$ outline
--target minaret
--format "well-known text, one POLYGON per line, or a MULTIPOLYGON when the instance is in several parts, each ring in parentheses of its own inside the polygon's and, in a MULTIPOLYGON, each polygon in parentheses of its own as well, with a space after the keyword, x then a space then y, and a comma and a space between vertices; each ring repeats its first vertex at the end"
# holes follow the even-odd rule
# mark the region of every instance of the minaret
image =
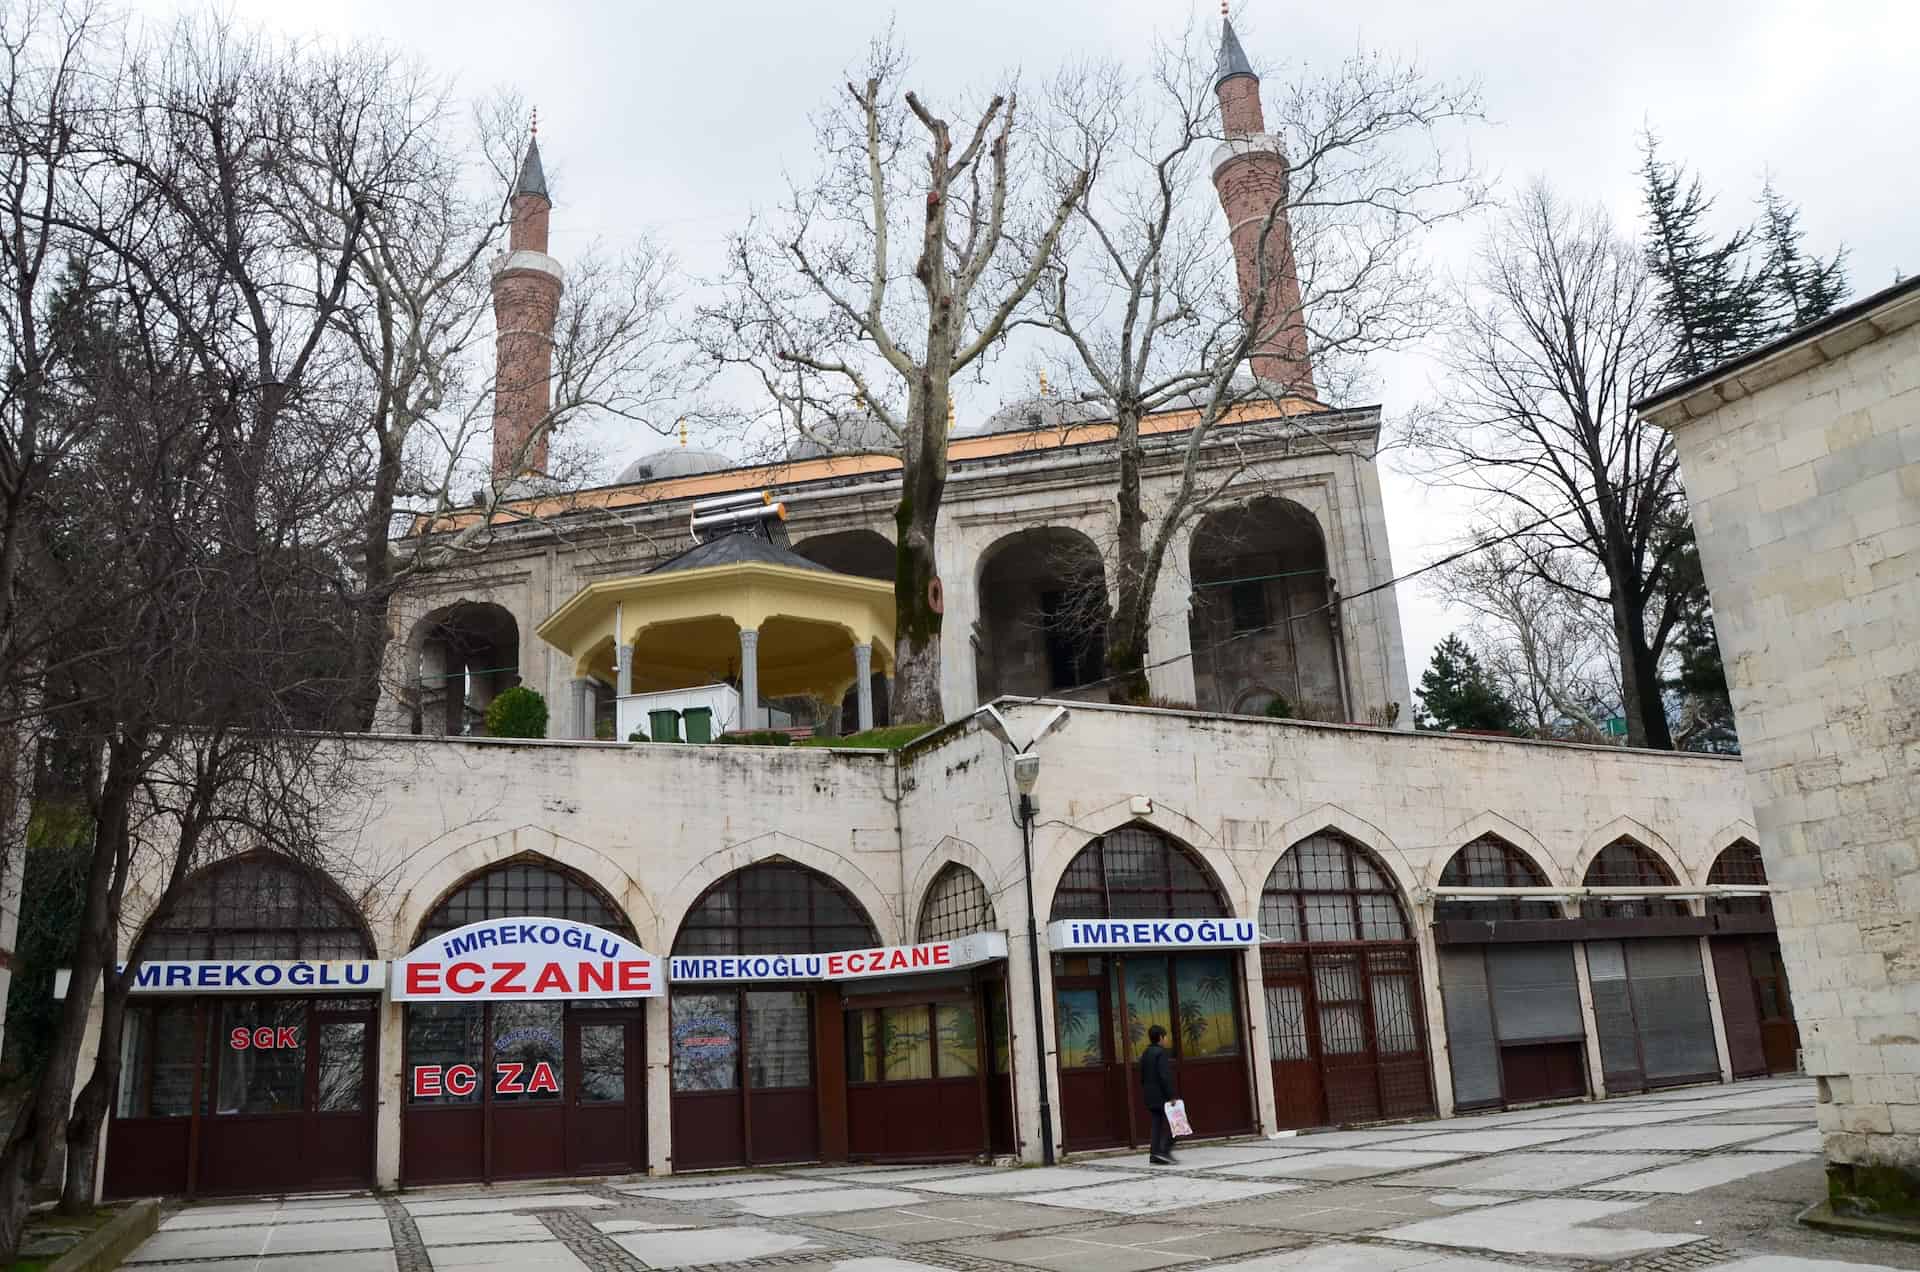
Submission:
POLYGON ((1265 131, 1258 82, 1223 5, 1223 26, 1215 83, 1225 139, 1214 155, 1213 179, 1228 220, 1242 303, 1250 309, 1261 286, 1258 256, 1263 226, 1276 204, 1282 208, 1267 236, 1266 304, 1251 360, 1255 376, 1284 386, 1286 394, 1313 397, 1315 390, 1285 204, 1288 197, 1289 174, 1281 139, 1265 131))
POLYGON ((548 439, 544 432, 529 446, 528 442, 550 414, 553 333, 564 280, 559 263, 547 253, 550 200, 537 143, 537 116, 531 140, 512 191, 508 250, 493 261, 492 289, 496 328, 496 375, 493 426, 493 480, 497 486, 526 475, 545 475, 548 459, 548 439))

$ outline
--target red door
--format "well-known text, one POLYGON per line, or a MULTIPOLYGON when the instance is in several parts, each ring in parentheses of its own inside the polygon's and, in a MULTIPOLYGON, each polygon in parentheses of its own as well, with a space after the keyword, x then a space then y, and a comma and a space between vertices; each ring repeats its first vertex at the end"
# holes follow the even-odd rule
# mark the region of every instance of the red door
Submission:
POLYGON ((567 1043, 568 1105, 567 1170, 578 1175, 638 1172, 646 1169, 642 1023, 638 1012, 580 1011, 569 1015, 567 1043))
POLYGON ((1312 994, 1305 954, 1269 947, 1263 950, 1263 988, 1270 1060, 1272 1065, 1278 1129, 1314 1128, 1326 1123, 1325 1099, 1309 1021, 1312 994))
POLYGON ((1073 959, 1076 964, 1088 964, 1088 973, 1075 976, 1055 975, 1055 1015, 1062 1111, 1061 1140, 1068 1150, 1122 1146, 1130 1143, 1129 1109, 1124 1100, 1124 1066, 1115 1064, 1110 989, 1101 958, 1073 959))
POLYGON ((1434 1108, 1415 953, 1410 945, 1383 942, 1334 947, 1274 944, 1264 947, 1262 959, 1270 1060, 1273 1066, 1278 1121, 1282 1128, 1354 1123, 1432 1113, 1434 1108))
POLYGON ((676 1170, 818 1160, 819 1154, 819 1113, 814 1066, 812 993, 804 989, 726 989, 674 991, 671 1001, 673 1049, 673 1162, 676 1170))

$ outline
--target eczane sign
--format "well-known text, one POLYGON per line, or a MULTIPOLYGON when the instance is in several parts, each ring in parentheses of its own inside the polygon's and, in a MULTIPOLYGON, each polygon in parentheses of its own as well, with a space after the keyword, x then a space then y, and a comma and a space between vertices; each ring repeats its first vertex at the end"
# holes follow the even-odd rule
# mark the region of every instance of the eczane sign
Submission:
POLYGON ((808 980, 841 981, 883 976, 956 970, 1007 957, 1006 936, 1001 932, 981 932, 947 941, 816 954, 724 955, 675 956, 671 960, 671 979, 676 983, 808 980))
POLYGON ((593 999, 661 996, 665 989, 660 959, 618 934, 573 920, 536 917, 481 921, 435 937, 393 963, 390 990, 394 1001, 443 1002, 543 999, 593 999))

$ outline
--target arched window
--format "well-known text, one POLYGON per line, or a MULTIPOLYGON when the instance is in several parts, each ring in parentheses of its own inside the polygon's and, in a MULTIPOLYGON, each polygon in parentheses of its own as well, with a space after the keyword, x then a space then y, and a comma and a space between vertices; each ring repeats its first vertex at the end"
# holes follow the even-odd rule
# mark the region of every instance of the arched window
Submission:
POLYGON ((1261 936, 1267 942, 1302 942, 1404 941, 1411 938, 1395 887, 1362 846, 1334 831, 1324 830, 1293 845, 1274 866, 1263 888, 1260 912, 1261 936))
MULTIPOLYGON (((1666 887, 1679 886, 1672 871, 1649 848, 1624 836, 1602 849, 1589 865, 1582 884, 1588 887, 1666 887)), ((1584 918, 1636 918, 1666 916, 1688 916, 1690 911, 1684 898, 1584 898, 1581 909, 1584 918)))
MULTIPOLYGON (((1766 885, 1768 881, 1762 856, 1757 846, 1747 840, 1738 840, 1723 851, 1714 862, 1708 877, 1708 883, 1716 885, 1766 885)), ((1712 897, 1707 900, 1708 914, 1734 915, 1739 914, 1772 914, 1771 897, 1753 895, 1712 897)))
POLYGON ((1230 908, 1203 865, 1189 848, 1146 826, 1130 825, 1101 836, 1081 850, 1068 866, 1054 895, 1051 920, 1082 918, 1229 917, 1230 908))
POLYGON ((767 862, 742 868, 716 883, 695 903, 682 923, 673 948, 674 955, 729 954, 823 953, 878 945, 878 937, 862 906, 843 888, 823 874, 791 862, 767 862))
POLYGON ((363 959, 373 957, 373 946, 357 913, 337 887, 301 864, 262 851, 235 858, 204 869, 189 883, 166 914, 154 920, 141 939, 140 958, 154 960, 225 959, 363 959))
MULTIPOLYGON (((1549 885, 1543 873, 1522 851, 1496 835, 1484 834, 1457 851, 1443 870, 1440 887, 1545 887, 1549 885)), ((1436 918, 1443 920, 1486 920, 1553 919, 1564 917, 1560 905, 1551 899, 1496 898, 1442 899, 1436 905, 1436 918)))
POLYGON ((973 871, 957 863, 950 863, 943 868, 929 888, 920 913, 917 931, 919 943, 951 940, 977 932, 993 930, 997 926, 991 898, 984 884, 973 871))
POLYGON ((443 933, 477 922, 506 918, 539 917, 566 919, 593 925, 635 939, 631 924, 596 887, 571 872, 542 860, 526 856, 496 865, 472 877, 442 900, 420 926, 415 946, 443 933))

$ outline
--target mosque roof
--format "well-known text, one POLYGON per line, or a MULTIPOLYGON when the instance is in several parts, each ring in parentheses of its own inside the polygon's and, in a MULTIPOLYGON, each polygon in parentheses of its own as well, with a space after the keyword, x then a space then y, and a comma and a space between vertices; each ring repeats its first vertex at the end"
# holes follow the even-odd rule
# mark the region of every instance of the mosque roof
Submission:
POLYGON ((643 456, 628 465, 616 479, 616 484, 630 484, 667 478, 692 476, 723 471, 736 465, 736 461, 716 452, 690 448, 683 445, 658 450, 643 456))

